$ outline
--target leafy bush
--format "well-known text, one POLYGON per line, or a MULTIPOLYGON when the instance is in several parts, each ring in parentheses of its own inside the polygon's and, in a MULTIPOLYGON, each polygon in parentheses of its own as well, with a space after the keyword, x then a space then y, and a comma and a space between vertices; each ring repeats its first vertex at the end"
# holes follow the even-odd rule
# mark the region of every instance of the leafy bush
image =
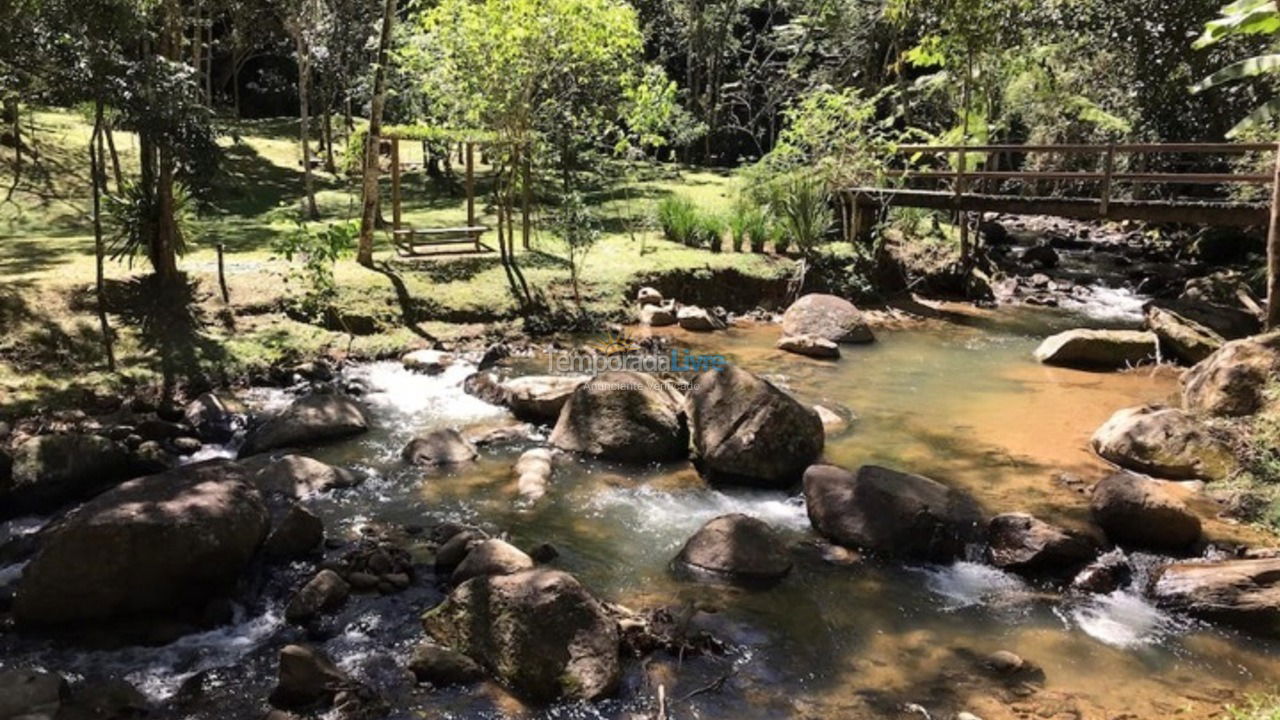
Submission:
POLYGON ((698 219, 698 211, 695 205, 687 199, 675 196, 670 196, 663 199, 659 204, 657 210, 658 222, 666 239, 678 243, 692 246, 698 219))
MULTIPOLYGON (((736 202, 726 220, 731 240, 732 248, 735 253, 743 251, 753 237, 753 228, 758 233, 763 233, 763 229, 767 222, 767 218, 763 209, 743 198, 736 202)), ((762 248, 755 252, 762 252, 762 248)))
POLYGON ((795 177, 777 189, 773 203, 774 210, 785 233, 785 242, 794 243, 802 254, 810 255, 823 240, 833 221, 829 193, 821 181, 799 177, 795 177))
POLYGON ((697 247, 705 247, 716 253, 721 252, 723 247, 723 234, 725 230, 725 222, 720 216, 710 213, 699 213, 695 227, 696 241, 692 244, 697 247))
POLYGON ((304 290, 293 298, 294 308, 307 319, 321 320, 337 298, 338 292, 333 269, 336 262, 349 254, 354 247, 359 231, 359 224, 353 220, 324 225, 319 231, 310 226, 302 223, 295 232, 283 235, 273 245, 273 250, 291 262, 298 260, 301 265, 291 275, 306 284, 304 290))
MULTIPOLYGON (((113 229, 108 240, 108 250, 113 260, 127 260, 130 268, 135 257, 140 254, 147 255, 153 266, 157 266, 157 258, 151 257, 153 239, 158 231, 157 221, 160 213, 159 200, 155 194, 147 192, 141 183, 126 183, 116 195, 103 195, 105 212, 113 229)), ((176 255, 183 256, 187 248, 186 240, 192 236, 195 228, 195 217, 188 189, 183 183, 175 183, 173 187, 172 210, 177 233, 173 241, 173 249, 176 255)))
POLYGON ((754 211, 747 216, 746 221, 745 233, 750 245, 751 252, 759 254, 764 253, 766 243, 775 238, 777 226, 771 219, 765 209, 757 207, 754 211))

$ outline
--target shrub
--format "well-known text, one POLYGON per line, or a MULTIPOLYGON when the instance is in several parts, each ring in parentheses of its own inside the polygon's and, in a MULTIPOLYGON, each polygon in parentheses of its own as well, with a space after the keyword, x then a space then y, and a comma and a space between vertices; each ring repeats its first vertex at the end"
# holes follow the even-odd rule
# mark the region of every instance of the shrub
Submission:
POLYGON ((687 199, 675 196, 670 196, 663 199, 659 204, 657 210, 658 223, 666 239, 680 244, 693 245, 698 219, 698 211, 695 205, 687 199))
POLYGON ((695 247, 705 247, 716 253, 721 252, 723 245, 723 235, 725 227, 725 223, 718 215, 710 213, 699 213, 695 225, 695 241, 691 244, 695 247))
POLYGON ((784 242, 795 243, 801 253, 809 256, 824 238, 833 221, 829 194, 821 181, 797 177, 779 187, 774 200, 775 212, 786 234, 784 242))
POLYGON ((733 207, 726 221, 731 240, 732 248, 735 253, 741 252, 748 243, 751 229, 757 220, 763 218, 763 212, 759 207, 741 199, 733 207))

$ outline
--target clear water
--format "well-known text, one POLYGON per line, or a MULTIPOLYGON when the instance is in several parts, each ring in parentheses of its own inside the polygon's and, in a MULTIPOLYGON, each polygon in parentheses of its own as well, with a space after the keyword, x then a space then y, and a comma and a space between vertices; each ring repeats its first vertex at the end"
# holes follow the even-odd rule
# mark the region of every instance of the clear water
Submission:
MULTIPOLYGON (((376 363, 351 370, 373 389, 366 397, 376 429, 360 438, 314 451, 319 459, 360 468, 374 476, 369 483, 318 501, 331 535, 352 536, 367 527, 428 526, 445 519, 476 522, 525 546, 550 541, 560 553, 554 564, 575 574, 602 597, 634 608, 671 604, 699 608, 694 624, 720 633, 733 647, 727 657, 631 661, 617 701, 530 710, 492 684, 445 690, 411 687, 399 669, 419 634, 417 616, 442 597, 429 576, 415 590, 385 598, 356 596, 320 636, 308 638, 278 620, 285 597, 269 597, 243 612, 234 625, 162 648, 85 654, 43 645, 0 646, 0 666, 34 663, 73 673, 121 672, 180 716, 213 718, 258 713, 274 681, 274 654, 284 643, 306 639, 322 646, 345 668, 384 691, 399 717, 495 717, 525 713, 534 717, 626 717, 653 712, 659 684, 665 690, 670 718, 919 717, 949 718, 963 709, 987 719, 1072 711, 1079 717, 1207 716, 1225 701, 1267 686, 1280 676, 1275 645, 1164 614, 1129 590, 1098 597, 1067 597, 980 564, 963 561, 949 566, 831 565, 814 550, 802 499, 793 493, 708 489, 687 463, 638 467, 571 458, 557 464, 550 492, 534 505, 520 503, 511 467, 527 445, 488 450, 469 467, 431 471, 401 466, 398 452, 413 434, 438 427, 476 428, 512 422, 506 413, 462 393, 463 365, 434 378, 406 373, 395 363, 376 363), (706 520, 729 511, 755 515, 779 527, 793 548, 796 568, 776 589, 754 592, 684 582, 671 577, 667 565, 684 540, 706 520), (1031 693, 986 674, 979 658, 1000 649, 1013 651, 1044 668, 1044 688, 1031 693), (179 706, 184 681, 205 670, 203 696, 179 706)), ((1087 450, 1088 435, 1118 407, 1174 398, 1177 380, 1168 370, 1097 374, 1042 367, 1029 358, 1043 335, 1104 316, 1128 323, 1130 312, 1105 304, 1050 311, 955 309, 955 316, 922 328, 882 332, 876 345, 848 348, 838 363, 811 360, 773 350, 777 327, 753 326, 700 337, 673 330, 674 340, 695 350, 718 352, 787 388, 800 399, 858 415, 850 430, 828 440, 827 460, 850 468, 873 462, 925 474, 972 494, 988 513, 1025 511, 1074 526, 1087 521, 1085 498, 1055 477, 1067 472, 1091 482, 1107 470, 1087 450)), ((1245 531, 1210 522, 1209 532, 1231 538, 1245 531)), ((514 372, 542 372, 540 359, 524 359, 514 372)), ((285 398, 265 393, 255 401, 276 406, 285 398)))

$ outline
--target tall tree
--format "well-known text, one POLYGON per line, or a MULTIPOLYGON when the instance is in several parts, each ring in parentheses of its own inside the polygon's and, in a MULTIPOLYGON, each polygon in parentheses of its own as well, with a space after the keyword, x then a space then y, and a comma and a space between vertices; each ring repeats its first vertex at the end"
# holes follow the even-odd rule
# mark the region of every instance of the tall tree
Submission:
POLYGON ((396 10, 396 0, 385 0, 383 13, 370 109, 370 120, 365 142, 363 167, 362 210, 357 257, 359 263, 366 266, 373 266, 373 236, 377 216, 379 187, 379 146, 386 91, 387 65, 396 10))

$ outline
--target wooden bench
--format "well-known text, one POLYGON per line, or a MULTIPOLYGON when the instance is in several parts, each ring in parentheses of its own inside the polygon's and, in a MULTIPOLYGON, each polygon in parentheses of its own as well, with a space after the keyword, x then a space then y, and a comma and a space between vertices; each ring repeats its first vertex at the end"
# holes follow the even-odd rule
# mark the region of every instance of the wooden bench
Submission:
POLYGON ((473 244, 476 252, 484 251, 480 241, 482 235, 490 229, 484 226, 462 226, 446 228, 415 228, 403 227, 392 231, 393 242, 399 254, 403 256, 421 255, 420 248, 424 248, 463 243, 473 244))

